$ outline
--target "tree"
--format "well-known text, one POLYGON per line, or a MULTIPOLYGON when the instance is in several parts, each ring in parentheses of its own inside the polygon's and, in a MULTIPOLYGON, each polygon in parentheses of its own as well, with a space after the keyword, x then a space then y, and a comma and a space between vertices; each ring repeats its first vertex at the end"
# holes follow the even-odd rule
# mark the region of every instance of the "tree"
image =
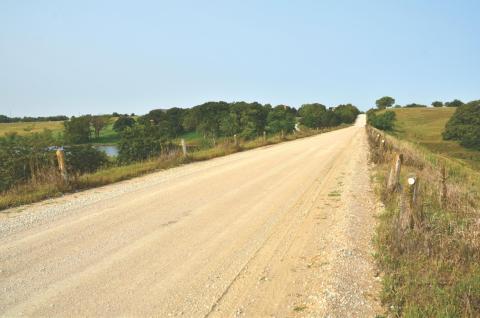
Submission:
POLYGON ((444 140, 458 140, 462 146, 470 148, 480 149, 480 100, 477 100, 458 107, 455 112, 446 124, 445 129, 442 135, 444 140))
POLYGON ((107 155, 103 152, 94 148, 90 145, 76 145, 74 146, 70 146, 65 148, 65 155, 66 165, 70 173, 77 174, 77 175, 89 172, 95 172, 99 168, 104 165, 108 162, 107 155))
POLYGON ((178 108, 174 107, 176 108, 171 108, 166 111, 166 116, 167 118, 169 135, 172 137, 176 137, 183 133, 184 131, 183 125, 182 125, 184 113, 184 109, 178 108))
POLYGON ((459 107, 465 104, 460 100, 456 99, 454 99, 454 100, 450 102, 446 102, 445 105, 447 107, 459 107))
POLYGON ((144 160, 157 156, 161 153, 163 148, 166 144, 167 140, 160 130, 159 126, 147 123, 145 124, 140 124, 127 128, 123 131, 118 145, 119 147, 119 151, 118 160, 123 163, 127 163, 144 160))
POLYGON ((443 102, 439 101, 435 101, 430 104, 434 107, 441 107, 445 106, 443 104, 443 102))
POLYGON ((317 128, 321 127, 321 123, 322 117, 327 110, 325 106, 321 104, 317 103, 310 104, 304 104, 299 108, 298 113, 301 117, 301 123, 307 127, 312 128, 317 128))
POLYGON ((392 130, 394 126, 394 123, 396 115, 394 111, 386 111, 378 115, 375 111, 371 110, 370 109, 367 113, 367 123, 378 129, 385 130, 392 130))
POLYGON ((378 109, 385 109, 389 107, 391 107, 395 104, 395 100, 394 98, 387 96, 385 96, 377 100, 376 101, 376 105, 378 109))
POLYGON ((124 131, 127 127, 131 127, 135 125, 135 119, 131 117, 125 116, 120 116, 115 122, 113 126, 113 130, 120 132, 124 131))
POLYGON ((90 141, 91 130, 90 129, 91 115, 87 115, 85 116, 77 117, 73 117, 68 121, 64 121, 65 133, 65 138, 66 142, 74 144, 86 143, 90 141))
POLYGON ((282 105, 278 105, 270 111, 267 117, 267 130, 272 133, 278 133, 282 132, 285 133, 289 133, 293 131, 295 127, 295 117, 289 107, 282 105))
POLYGON ((94 129, 95 133, 95 137, 98 139, 100 135, 100 131, 107 125, 107 120, 105 116, 93 116, 91 119, 91 123, 94 129))
POLYGON ((232 136, 240 132, 240 114, 236 114, 238 113, 232 111, 223 118, 221 119, 220 126, 220 130, 222 134, 228 136, 232 136))
POLYGON ((339 121, 342 123, 350 124, 354 122, 360 112, 357 107, 356 107, 351 104, 346 104, 344 105, 339 105, 335 107, 334 112, 338 117, 339 121))

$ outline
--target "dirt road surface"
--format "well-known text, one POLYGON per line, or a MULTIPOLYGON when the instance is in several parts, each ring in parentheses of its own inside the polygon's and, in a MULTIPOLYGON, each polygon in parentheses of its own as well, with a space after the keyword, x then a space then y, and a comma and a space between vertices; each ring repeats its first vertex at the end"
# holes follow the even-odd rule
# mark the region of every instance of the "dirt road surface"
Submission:
POLYGON ((274 317, 372 317, 380 310, 377 299, 378 285, 373 265, 371 240, 374 226, 375 201, 369 182, 366 139, 362 116, 355 126, 324 134, 240 153, 204 162, 191 164, 127 181, 0 213, 0 316, 97 316, 274 317))

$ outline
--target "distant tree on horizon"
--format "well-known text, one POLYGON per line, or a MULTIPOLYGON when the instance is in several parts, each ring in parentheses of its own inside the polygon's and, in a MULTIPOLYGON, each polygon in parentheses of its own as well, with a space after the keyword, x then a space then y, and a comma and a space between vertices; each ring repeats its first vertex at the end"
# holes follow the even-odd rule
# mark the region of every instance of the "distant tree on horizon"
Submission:
POLYGON ((387 96, 385 96, 377 100, 376 101, 376 107, 381 110, 381 109, 385 109, 389 107, 392 107, 395 103, 395 99, 391 97, 387 96))

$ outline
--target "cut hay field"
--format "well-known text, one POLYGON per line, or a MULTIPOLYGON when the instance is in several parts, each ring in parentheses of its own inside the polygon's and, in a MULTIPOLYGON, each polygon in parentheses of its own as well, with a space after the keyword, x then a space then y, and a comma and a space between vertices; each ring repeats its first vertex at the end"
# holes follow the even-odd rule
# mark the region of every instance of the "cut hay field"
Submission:
POLYGON ((446 141, 442 139, 442 133, 447 122, 454 112, 456 108, 446 107, 441 108, 411 108, 393 109, 396 114, 396 121, 394 130, 392 134, 401 139, 403 139, 421 146, 439 155, 448 157, 465 164, 480 171, 480 151, 470 150, 460 146, 458 142, 454 141, 446 141))

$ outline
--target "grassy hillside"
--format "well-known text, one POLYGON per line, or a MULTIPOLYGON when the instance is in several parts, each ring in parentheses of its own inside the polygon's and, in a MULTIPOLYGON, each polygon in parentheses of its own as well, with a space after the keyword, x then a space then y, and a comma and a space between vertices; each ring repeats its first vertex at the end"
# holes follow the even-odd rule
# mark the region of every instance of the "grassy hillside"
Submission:
POLYGON ((10 132, 15 132, 20 135, 24 135, 36 132, 40 132, 46 129, 53 130, 51 131, 58 132, 63 131, 63 121, 46 121, 44 122, 28 122, 6 123, 0 123, 0 137, 10 132))
POLYGON ((467 149, 461 146, 455 141, 444 141, 441 135, 447 122, 455 111, 455 108, 445 107, 443 108, 411 108, 393 109, 396 114, 396 118, 395 129, 393 134, 397 137, 422 146, 433 152, 442 156, 448 157, 474 168, 480 170, 480 152, 467 149))
MULTIPOLYGON (((54 132, 54 134, 58 134, 63 133, 64 128, 63 121, 46 121, 44 122, 28 122, 6 123, 0 123, 0 137, 5 135, 5 134, 14 132, 20 135, 26 135, 32 133, 38 132, 42 132, 44 129, 48 129, 54 132)), ((110 117, 108 120, 108 124, 100 133, 100 137, 97 139, 93 138, 91 142, 93 144, 112 144, 118 142, 119 136, 117 132, 113 130, 113 125, 116 119, 115 117, 110 117)))
MULTIPOLYGON (((381 297, 388 317, 480 317, 480 235, 480 224, 478 220, 478 212, 480 201, 480 171, 476 171, 458 160, 434 154, 425 147, 418 146, 410 142, 389 136, 385 138, 387 147, 381 147, 377 139, 379 131, 368 128, 372 159, 376 164, 374 170, 374 179, 376 190, 384 205, 383 213, 379 217, 375 240, 377 249, 376 256, 382 275, 383 287, 381 297), (395 154, 403 154, 403 163, 400 174, 399 187, 394 191, 388 191, 387 184, 395 154), (417 177, 415 196, 413 196, 406 178, 413 175, 417 177)), ((426 110, 402 110, 399 123, 404 124, 403 115, 408 121, 415 112, 423 113, 428 120, 430 113, 426 110)), ((418 127, 411 130, 418 130, 424 139, 433 129, 424 132, 422 128, 436 126, 427 120, 423 122, 417 122, 418 127)))

